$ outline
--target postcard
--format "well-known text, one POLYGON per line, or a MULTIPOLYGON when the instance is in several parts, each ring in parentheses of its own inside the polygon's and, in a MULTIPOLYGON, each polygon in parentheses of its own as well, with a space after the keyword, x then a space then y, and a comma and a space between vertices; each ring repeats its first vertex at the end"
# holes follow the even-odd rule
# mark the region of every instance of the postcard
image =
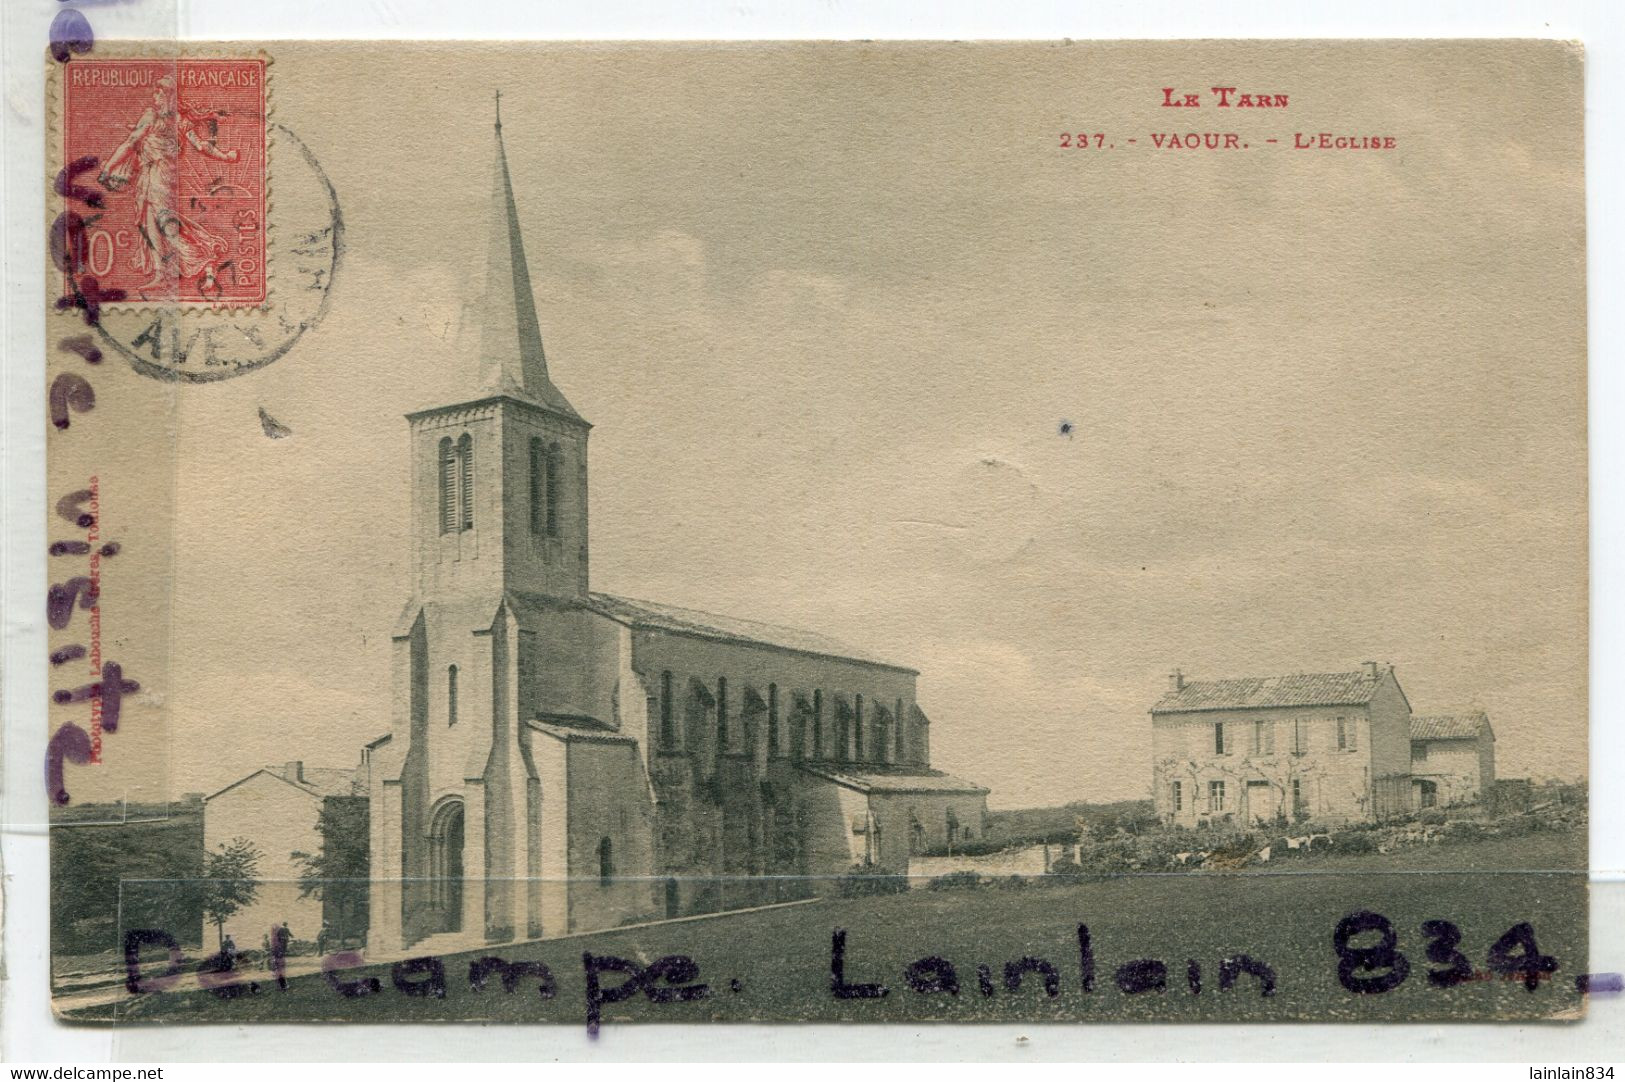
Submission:
POLYGON ((52 1005, 74 1023, 537 1022, 599 1030, 635 1022, 1204 1022, 1580 1020, 1588 998, 1587 503, 1582 50, 1571 42, 1383 41, 953 43, 98 42, 47 61, 49 735, 52 1005))

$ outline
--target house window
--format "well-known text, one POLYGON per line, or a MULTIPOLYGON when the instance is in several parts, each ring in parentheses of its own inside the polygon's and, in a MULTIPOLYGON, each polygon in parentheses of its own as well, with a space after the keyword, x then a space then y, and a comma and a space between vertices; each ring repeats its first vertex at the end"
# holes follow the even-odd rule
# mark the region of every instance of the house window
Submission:
POLYGON ((1253 722, 1252 753, 1256 755, 1267 754, 1267 733, 1270 723, 1261 720, 1253 722))
POLYGON ((1346 746, 1348 750, 1357 750, 1357 745, 1358 723, 1358 718, 1348 718, 1346 728, 1346 746))
POLYGON ((1302 791, 1301 779, 1294 778, 1291 784, 1292 801, 1295 818, 1303 815, 1306 809, 1302 791))
POLYGON ((456 530, 458 525, 456 497, 457 473, 456 453, 452 441, 448 436, 439 441, 439 521, 441 533, 448 533, 456 530))
POLYGON ((718 751, 725 753, 728 749, 728 720, 727 683, 725 678, 719 677, 716 708, 718 751))
POLYGON ((1183 796, 1182 783, 1179 781, 1174 781, 1171 786, 1171 790, 1173 811, 1177 813, 1182 811, 1183 807, 1183 796))
POLYGON ((529 441, 529 528, 532 535, 541 535, 545 530, 545 503, 546 495, 545 472, 545 452, 543 441, 538 437, 532 437, 529 441))
POLYGON ((458 669, 457 665, 450 665, 447 671, 447 708, 448 726, 454 726, 458 720, 458 669))
POLYGON ((858 761, 864 760, 864 705, 863 696, 860 694, 855 696, 854 719, 854 758, 858 761))
POLYGON ((1307 752, 1308 742, 1308 731, 1307 722, 1301 719, 1293 721, 1293 755, 1302 756, 1307 752))
POLYGON ((474 515, 473 494, 474 480, 472 446, 472 438, 467 432, 460 437, 457 447, 459 481, 459 497, 461 529, 466 530, 472 529, 474 524, 474 515))
POLYGON ((1428 758, 1428 748, 1426 742, 1413 742, 1411 746, 1411 758, 1413 762, 1426 762, 1428 758))
POLYGON ((559 445, 555 442, 547 449, 545 467, 545 532, 548 537, 557 537, 559 532, 559 478, 562 471, 562 457, 559 445))
POLYGON ((613 854, 612 840, 606 836, 601 839, 598 849, 600 884, 608 887, 614 875, 613 854))
POLYGON ((1214 750, 1216 754, 1223 755, 1227 753, 1225 734, 1225 723, 1221 722, 1216 722, 1213 727, 1214 743, 1214 750))
POLYGON ((1209 781, 1208 786, 1208 800, 1210 812, 1222 812, 1225 808, 1225 781, 1209 781))
POLYGON ((1337 747, 1340 751, 1349 749, 1348 728, 1345 717, 1340 716, 1336 718, 1337 743, 1337 747))
POLYGON ((670 749, 676 745, 676 736, 674 719, 673 678, 671 671, 667 670, 662 673, 661 682, 660 725, 662 745, 670 749))
POLYGON ((770 755, 777 756, 782 754, 781 743, 778 692, 776 683, 770 683, 768 693, 769 751, 770 755))

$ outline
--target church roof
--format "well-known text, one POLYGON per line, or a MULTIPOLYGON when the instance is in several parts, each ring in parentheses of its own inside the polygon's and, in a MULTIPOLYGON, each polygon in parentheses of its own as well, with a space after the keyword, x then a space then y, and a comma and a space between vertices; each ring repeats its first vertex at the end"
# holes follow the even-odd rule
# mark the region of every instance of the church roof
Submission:
POLYGON ((544 715, 527 721, 526 726, 560 740, 598 743, 636 744, 635 738, 612 729, 595 719, 577 717, 544 715))
POLYGON ((1486 713, 1482 711, 1473 711, 1456 715, 1442 715, 1415 717, 1411 719, 1411 740, 1437 740, 1476 739, 1490 728, 1486 713))
POLYGON ((464 320, 472 332, 464 341, 478 352, 479 390, 486 397, 501 396, 521 401, 575 421, 586 423, 550 379, 503 138, 499 99, 495 128, 495 154, 492 192, 487 221, 487 245, 485 265, 470 274, 470 291, 465 300, 464 320))
POLYGON ((1374 680, 1365 669, 1353 672, 1292 674, 1276 676, 1210 680, 1186 680, 1179 689, 1170 691, 1151 708, 1153 713, 1280 707, 1362 705, 1370 701, 1388 670, 1381 670, 1374 680))
POLYGON ((590 604, 603 614, 636 628, 673 632, 724 641, 762 645, 842 660, 850 660, 912 673, 916 670, 887 662, 820 634, 788 627, 600 593, 591 593, 590 604))
POLYGON ((800 769, 806 773, 863 793, 936 793, 987 794, 990 790, 941 771, 929 770, 875 770, 851 771, 803 765, 800 769))

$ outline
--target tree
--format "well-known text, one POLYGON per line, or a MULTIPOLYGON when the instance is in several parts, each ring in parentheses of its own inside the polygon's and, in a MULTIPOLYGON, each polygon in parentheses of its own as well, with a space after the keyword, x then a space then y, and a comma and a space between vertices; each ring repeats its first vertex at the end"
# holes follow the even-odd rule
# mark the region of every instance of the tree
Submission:
POLYGON ((300 877, 300 897, 316 897, 323 902, 324 929, 334 941, 341 943, 366 926, 368 918, 369 836, 368 804, 365 798, 329 797, 323 801, 316 828, 322 844, 318 853, 296 852, 292 855, 304 865, 300 877), (331 929, 324 927, 331 920, 331 929))
POLYGON ((239 837, 228 843, 221 843, 217 852, 207 854, 203 868, 202 906, 206 921, 215 924, 220 948, 224 950, 224 922, 234 914, 254 901, 260 888, 257 879, 260 851, 246 839, 239 837))

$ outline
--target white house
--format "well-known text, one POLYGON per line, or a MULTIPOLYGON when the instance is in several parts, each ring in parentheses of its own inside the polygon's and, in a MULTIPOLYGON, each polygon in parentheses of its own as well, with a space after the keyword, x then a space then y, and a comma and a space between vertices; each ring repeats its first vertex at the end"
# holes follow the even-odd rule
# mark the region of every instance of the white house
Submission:
MULTIPOLYGON (((248 840, 261 851, 258 862, 259 892, 254 902, 227 919, 223 928, 240 949, 258 949, 274 924, 286 922, 295 940, 314 940, 322 929, 323 907, 320 899, 300 897, 299 882, 304 866, 293 854, 319 852, 322 843, 316 825, 324 803, 328 798, 357 796, 355 769, 309 768, 294 760, 281 766, 267 766, 204 798, 204 840, 206 853, 215 853, 238 837, 248 840)), ((207 947, 217 942, 214 928, 205 925, 203 943, 207 947)))

